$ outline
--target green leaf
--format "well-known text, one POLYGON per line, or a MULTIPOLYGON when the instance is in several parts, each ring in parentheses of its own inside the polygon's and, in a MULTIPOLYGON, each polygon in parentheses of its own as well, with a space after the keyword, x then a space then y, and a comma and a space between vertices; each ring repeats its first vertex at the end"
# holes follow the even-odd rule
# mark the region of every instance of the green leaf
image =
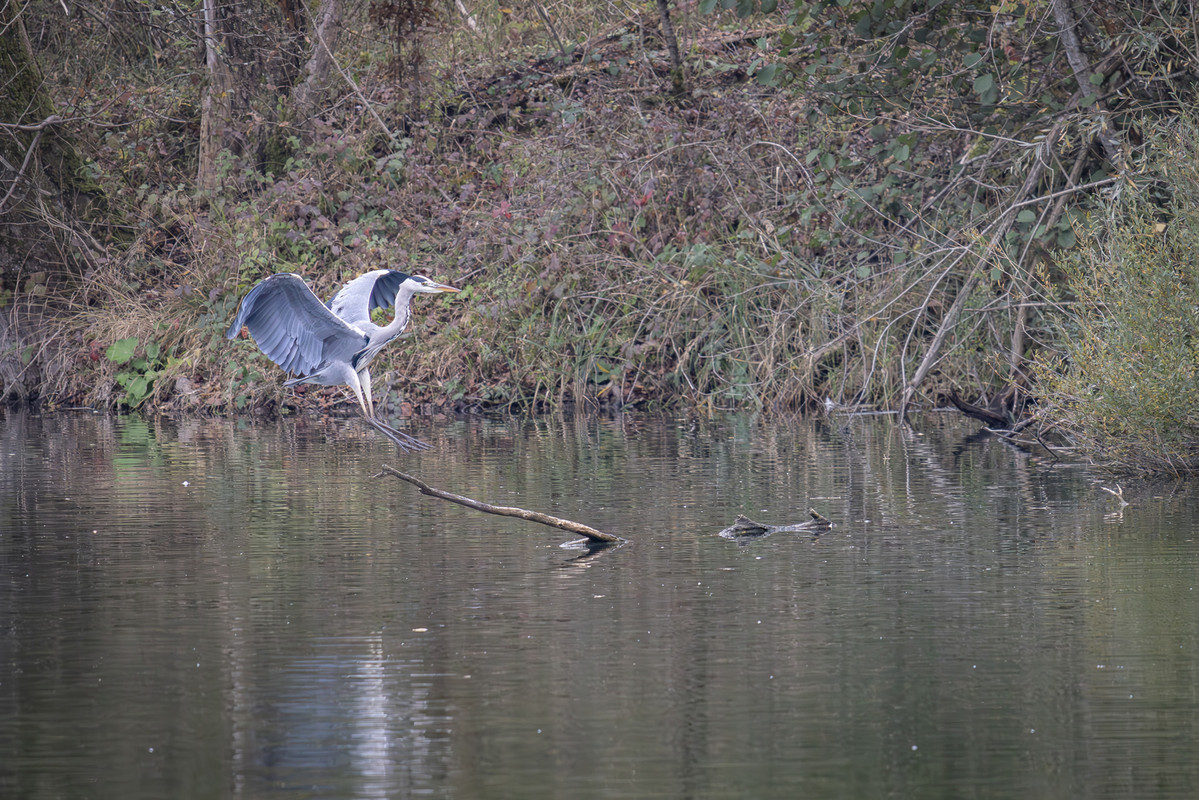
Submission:
POLYGON ((1092 85, 1097 86, 1102 85, 1105 79, 1104 73, 1098 72, 1092 73, 1089 77, 1089 81, 1092 85))
POLYGON ((717 4, 717 0, 701 0, 700 5, 701 13, 708 14, 712 13, 715 9, 717 4))
POLYGON ((774 86, 776 83, 777 64, 767 64, 758 71, 755 76, 756 81, 761 85, 766 86, 774 86))
POLYGON ((993 282, 999 282, 1002 278, 1003 274, 1002 270, 998 267, 993 267, 990 272, 990 280, 993 282))
POLYGON ((777 8, 778 4, 777 0, 762 0, 760 6, 761 13, 773 13, 777 8))
POLYGON ((157 341, 152 340, 147 342, 144 349, 147 358, 152 361, 158 358, 160 351, 160 346, 157 341))
POLYGON ((1057 237, 1057 243, 1059 247, 1065 249, 1073 247, 1077 241, 1076 236, 1072 228, 1066 228, 1059 231, 1057 237))
POLYGON ((901 144, 892 151, 896 161, 903 162, 907 161, 910 155, 910 150, 909 146, 905 144, 901 144))
POLYGON ((124 364, 132 358, 138 342, 138 338, 126 338, 113 343, 106 351, 106 357, 111 361, 117 364, 124 364))
POLYGON ((981 95, 993 89, 995 85, 993 76, 989 73, 977 76, 973 83, 973 88, 975 93, 981 95))
POLYGON ((1037 217, 1036 212, 1031 209, 1022 209, 1017 216, 1017 221, 1021 223, 1030 223, 1036 220, 1037 217))
POLYGON ((870 277, 872 273, 871 268, 869 264, 864 263, 858 265, 855 271, 856 275, 859 279, 865 279, 870 277))
POLYGON ((149 393, 150 383, 145 376, 138 376, 129 383, 127 390, 127 399, 128 404, 134 406, 139 405, 145 400, 149 393))

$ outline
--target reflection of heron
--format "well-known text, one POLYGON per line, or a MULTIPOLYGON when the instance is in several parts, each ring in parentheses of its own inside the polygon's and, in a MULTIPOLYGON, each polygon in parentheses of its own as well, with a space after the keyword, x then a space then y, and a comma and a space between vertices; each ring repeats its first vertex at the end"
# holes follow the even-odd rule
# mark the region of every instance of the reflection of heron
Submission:
POLYGON ((292 376, 284 386, 306 383, 334 386, 343 385, 352 389, 368 422, 404 450, 423 449, 429 445, 380 421, 375 413, 368 365, 384 346, 402 333, 410 318, 410 302, 415 293, 458 292, 456 288, 393 270, 380 269, 364 274, 346 284, 325 306, 298 275, 283 272, 264 279, 247 294, 226 336, 233 340, 245 325, 263 353, 292 376), (395 319, 383 327, 370 321, 371 310, 395 305, 395 319))

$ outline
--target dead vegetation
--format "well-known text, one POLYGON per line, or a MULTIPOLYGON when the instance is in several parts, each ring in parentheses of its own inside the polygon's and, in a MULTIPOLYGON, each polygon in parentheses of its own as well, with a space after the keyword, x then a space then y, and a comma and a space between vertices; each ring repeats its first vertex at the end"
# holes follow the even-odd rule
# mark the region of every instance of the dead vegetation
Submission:
MULTIPOLYGON (((466 288, 457 300, 418 306, 410 339, 391 348, 375 380, 391 412, 576 406, 804 409, 829 401, 840 406, 934 405, 950 395, 1019 415, 1035 385, 1028 357, 1057 346, 1065 284, 1053 253, 1074 245, 1076 227, 1098 195, 1119 185, 1105 149, 1115 130, 1126 161, 1186 94, 1167 64, 1193 64, 1194 41, 1176 16, 1141 17, 1140 28, 1083 27, 1093 73, 1087 77, 1052 35, 1062 3, 931 10, 896 0, 877 20, 855 5, 797 4, 791 11, 743 17, 681 5, 670 11, 683 65, 681 90, 658 8, 644 5, 437 8, 424 25, 412 22, 420 3, 373 16, 405 24, 380 31, 363 4, 344 7, 324 106, 302 124, 279 112, 299 39, 292 35, 239 98, 246 139, 205 167, 212 188, 196 188, 204 73, 162 29, 190 42, 186 8, 159 20, 156 60, 89 16, 47 20, 44 52, 59 56, 51 81, 60 105, 82 123, 74 131, 109 205, 100 254, 68 263, 37 326, 67 369, 49 370, 34 392, 49 402, 226 411, 296 406, 332 411, 343 399, 338 391, 283 391, 279 371, 246 343, 230 348, 220 335, 245 289, 273 271, 299 271, 325 296, 359 272, 383 266, 423 273, 466 288), (87 91, 102 64, 110 68, 103 91, 87 91)), ((289 29, 278 7, 263 5, 254 37, 289 29)), ((25 294, 30 269, 7 266, 3 290, 25 294)), ((30 307, 14 301, 3 310, 14 318, 30 307)))

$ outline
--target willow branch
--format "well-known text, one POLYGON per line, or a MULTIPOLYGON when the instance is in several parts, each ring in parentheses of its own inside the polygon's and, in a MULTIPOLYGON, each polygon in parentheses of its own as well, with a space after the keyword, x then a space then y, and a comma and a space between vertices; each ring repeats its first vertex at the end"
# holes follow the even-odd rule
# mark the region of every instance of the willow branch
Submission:
POLYGON ((583 536, 592 541, 606 543, 618 543, 626 541, 618 536, 600 531, 583 524, 545 514, 516 507, 496 506, 432 487, 415 477, 399 471, 387 465, 383 465, 380 472, 371 477, 378 478, 385 474, 398 478, 415 486, 425 495, 435 497, 486 513, 519 518, 553 527, 583 536))

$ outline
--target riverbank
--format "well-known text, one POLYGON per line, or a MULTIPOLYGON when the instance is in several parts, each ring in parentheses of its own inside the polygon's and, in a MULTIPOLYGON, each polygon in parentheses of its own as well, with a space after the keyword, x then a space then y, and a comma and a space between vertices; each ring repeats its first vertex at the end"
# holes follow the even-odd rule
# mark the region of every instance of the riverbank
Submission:
MULTIPOLYGON (((677 6, 667 29, 659 9, 476 10, 470 23, 446 18, 399 49, 368 17, 346 11, 323 102, 312 116, 296 119, 297 64, 315 65, 320 52, 264 26, 241 55, 260 67, 234 72, 233 136, 216 162, 204 164, 207 89, 216 75, 195 73, 192 50, 163 41, 151 64, 132 43, 86 19, 46 17, 38 52, 55 105, 87 167, 86 203, 53 213, 24 204, 6 222, 0 312, 0 375, 8 401, 207 413, 336 410, 344 400, 339 390, 282 388, 282 374, 245 339, 229 343, 223 333, 245 291, 274 271, 299 272, 323 298, 357 274, 386 265, 463 287, 453 299, 416 303, 411 335, 388 348, 376 369, 376 393, 393 413, 590 408, 806 411, 827 405, 896 409, 942 405, 951 394, 1016 419, 1034 399, 1063 410, 1091 378, 1044 387, 1047 370, 1067 376, 1085 356, 1068 349, 1079 328, 1077 285, 1091 282, 1088 251, 1101 261, 1124 198, 1141 194, 1159 209, 1177 193, 1148 153, 1180 138, 1177 114, 1194 90, 1160 61, 1165 33, 1175 32, 1173 62, 1199 66, 1189 22, 1144 10, 1094 12, 1072 44, 1053 33, 1062 4, 924 9, 899 2, 882 10, 801 5, 785 11, 677 6), (85 91, 99 64, 114 76, 103 91, 85 91), (395 61, 417 48, 420 68, 395 61), (1079 73, 1080 53, 1095 69, 1079 73), (30 230, 50 231, 30 245, 30 230)), ((186 29, 187 17, 168 15, 155 27, 186 29)))

